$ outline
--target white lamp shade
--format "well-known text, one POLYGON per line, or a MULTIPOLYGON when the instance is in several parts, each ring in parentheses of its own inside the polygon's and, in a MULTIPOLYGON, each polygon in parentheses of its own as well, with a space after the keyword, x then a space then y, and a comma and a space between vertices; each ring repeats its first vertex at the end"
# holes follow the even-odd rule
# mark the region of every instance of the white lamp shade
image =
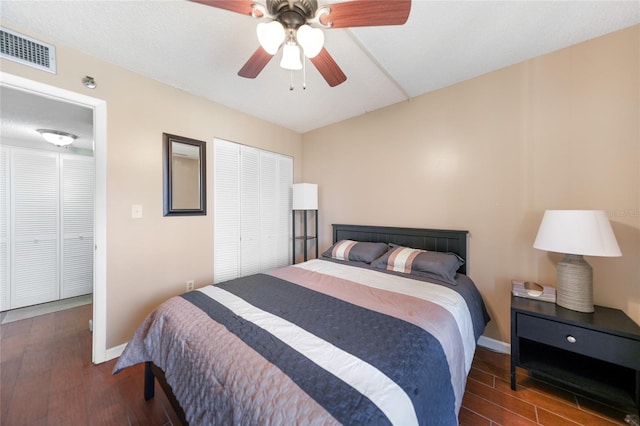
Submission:
POLYGON ((544 215, 534 244, 534 248, 542 250, 568 254, 611 257, 623 256, 621 252, 605 211, 593 210, 547 210, 544 215))
POLYGON ((294 70, 302 70, 302 65, 300 55, 300 49, 298 45, 294 44, 285 44, 283 48, 282 60, 281 61, 280 66, 285 69, 294 70))
POLYGON ((277 21, 272 21, 268 23, 259 23, 256 30, 259 43, 266 52, 272 55, 276 53, 283 42, 285 38, 285 31, 282 25, 277 21))
POLYGON ((305 24, 298 28, 296 37, 299 45, 303 48, 304 54, 309 58, 313 58, 319 54, 323 47, 324 41, 324 34, 322 30, 318 28, 313 28, 305 24))
POLYGON ((318 197, 317 184, 305 183, 293 184, 293 210, 318 210, 318 197))

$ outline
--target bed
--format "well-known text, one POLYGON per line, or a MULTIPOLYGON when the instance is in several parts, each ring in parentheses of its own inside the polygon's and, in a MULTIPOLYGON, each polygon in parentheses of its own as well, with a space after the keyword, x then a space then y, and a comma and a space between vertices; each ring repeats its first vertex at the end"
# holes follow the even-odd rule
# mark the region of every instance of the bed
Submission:
POLYGON ((227 424, 455 424, 477 340, 489 319, 477 288, 467 275, 467 231, 350 225, 333 225, 333 245, 318 259, 206 287, 169 299, 152 312, 137 330, 114 367, 114 374, 129 366, 146 362, 144 398, 153 398, 154 380, 158 380, 184 424, 198 425, 227 424))

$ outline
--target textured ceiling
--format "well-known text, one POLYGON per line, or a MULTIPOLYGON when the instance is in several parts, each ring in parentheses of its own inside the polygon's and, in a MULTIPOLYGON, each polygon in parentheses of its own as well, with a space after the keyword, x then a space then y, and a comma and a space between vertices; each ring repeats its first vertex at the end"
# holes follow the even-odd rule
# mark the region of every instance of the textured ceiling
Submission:
MULTIPOLYGON (((237 77, 238 71, 258 46, 255 33, 257 21, 249 17, 187 1, 0 1, 0 17, 3 26, 28 33, 54 45, 65 45, 106 61, 268 121, 302 133, 445 87, 524 60, 640 23, 640 2, 636 1, 465 1, 434 1, 414 0, 408 22, 402 26, 325 30, 325 46, 347 76, 347 82, 331 89, 309 62, 306 71, 306 90, 302 90, 302 72, 293 73, 294 91, 289 90, 290 72, 279 68, 279 53, 254 80, 237 77)), ((101 76, 93 73, 99 85, 101 76)))
POLYGON ((67 132, 76 135, 77 139, 72 143, 73 147, 82 149, 93 150, 93 110, 86 107, 6 87, 0 85, 0 137, 4 143, 16 144, 38 149, 50 148, 50 146, 37 131, 37 129, 49 129, 67 132))

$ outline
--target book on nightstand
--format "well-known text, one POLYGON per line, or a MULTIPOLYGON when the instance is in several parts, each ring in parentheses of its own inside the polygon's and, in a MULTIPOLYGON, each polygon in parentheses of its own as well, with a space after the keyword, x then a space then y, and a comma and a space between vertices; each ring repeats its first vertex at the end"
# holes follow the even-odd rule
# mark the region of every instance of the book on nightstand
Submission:
POLYGON ((512 293, 514 296, 549 302, 556 303, 556 291, 554 287, 544 285, 532 282, 528 282, 512 280, 512 293))

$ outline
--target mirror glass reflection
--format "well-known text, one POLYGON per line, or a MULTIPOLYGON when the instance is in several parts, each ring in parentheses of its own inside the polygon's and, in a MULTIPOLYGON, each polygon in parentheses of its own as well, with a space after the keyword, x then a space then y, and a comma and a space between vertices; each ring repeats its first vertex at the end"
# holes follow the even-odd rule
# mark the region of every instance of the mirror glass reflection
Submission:
POLYGON ((172 209, 200 209, 200 147, 172 141, 172 148, 171 146, 172 158, 171 174, 173 195, 172 198, 172 209))

